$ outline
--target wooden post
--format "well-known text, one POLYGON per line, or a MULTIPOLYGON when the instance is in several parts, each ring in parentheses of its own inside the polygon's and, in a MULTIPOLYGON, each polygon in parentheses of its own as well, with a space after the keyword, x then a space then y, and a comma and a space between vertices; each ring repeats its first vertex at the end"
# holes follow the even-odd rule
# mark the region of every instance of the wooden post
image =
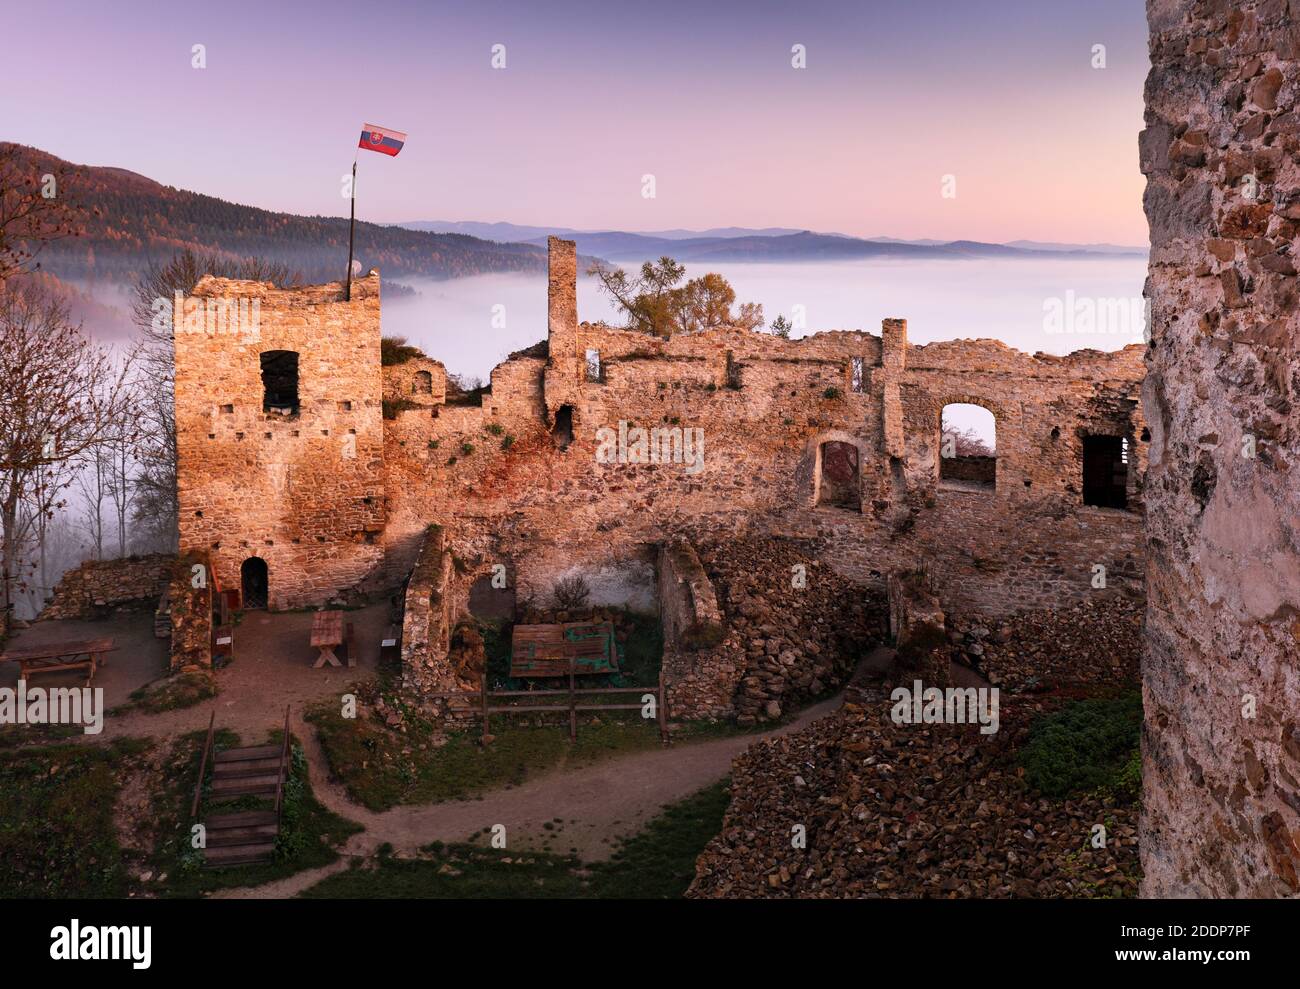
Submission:
POLYGON ((489 730, 488 689, 488 681, 485 669, 481 679, 481 697, 483 732, 483 743, 485 747, 488 742, 489 730))
POLYGON ((664 685, 662 668, 659 673, 658 684, 658 708, 657 712, 661 737, 661 742, 665 744, 669 741, 668 737, 666 711, 666 693, 664 685))
POLYGON ((571 742, 576 742, 576 712, 575 681, 576 657, 572 656, 570 658, 569 683, 569 711, 570 733, 571 742))

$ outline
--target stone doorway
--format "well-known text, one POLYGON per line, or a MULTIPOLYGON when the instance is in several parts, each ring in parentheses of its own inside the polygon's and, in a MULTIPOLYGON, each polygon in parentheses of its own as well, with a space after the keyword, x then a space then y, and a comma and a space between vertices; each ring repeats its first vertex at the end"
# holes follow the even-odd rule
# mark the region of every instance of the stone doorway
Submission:
POLYGON ((1123 509, 1127 507, 1128 448, 1126 439, 1114 436, 1084 436, 1083 441, 1083 501, 1085 505, 1123 509))
POLYGON ((861 510, 861 487, 858 449, 854 444, 838 441, 829 441, 822 444, 820 461, 821 471, 817 504, 861 510))
POLYGON ((257 557, 250 557, 241 564, 241 578, 242 606, 245 610, 252 609, 264 609, 268 606, 269 586, 269 575, 268 566, 265 560, 257 557))

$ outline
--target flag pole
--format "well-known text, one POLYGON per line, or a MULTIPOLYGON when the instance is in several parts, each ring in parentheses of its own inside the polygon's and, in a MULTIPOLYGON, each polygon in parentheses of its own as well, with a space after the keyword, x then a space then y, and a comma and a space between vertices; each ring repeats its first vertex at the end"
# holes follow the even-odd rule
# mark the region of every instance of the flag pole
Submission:
POLYGON ((345 301, 351 301, 352 268, 355 224, 355 185, 357 164, 355 158, 352 168, 352 184, 350 188, 351 214, 349 236, 349 250, 346 281, 345 301))

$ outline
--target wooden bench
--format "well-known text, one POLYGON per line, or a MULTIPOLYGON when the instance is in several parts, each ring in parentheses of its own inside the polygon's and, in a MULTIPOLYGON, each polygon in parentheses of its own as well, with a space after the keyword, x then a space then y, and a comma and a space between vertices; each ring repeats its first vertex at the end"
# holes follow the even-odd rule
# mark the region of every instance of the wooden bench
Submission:
POLYGON ((344 639, 341 650, 343 661, 348 668, 357 667, 358 657, 358 651, 355 642, 354 625, 349 622, 344 625, 344 639))
POLYGON ((314 614, 310 640, 312 647, 318 649, 319 655, 312 668, 321 668, 327 664, 333 666, 343 666, 335 654, 335 648, 343 645, 345 640, 343 618, 343 612, 336 610, 319 611, 314 614))
POLYGON ((20 667, 20 678, 26 680, 33 674, 74 670, 85 670, 87 674, 86 687, 90 687, 98 667, 106 664, 105 654, 115 649, 112 639, 104 638, 94 640, 55 642, 23 649, 11 650, 0 655, 0 662, 18 662, 20 667))

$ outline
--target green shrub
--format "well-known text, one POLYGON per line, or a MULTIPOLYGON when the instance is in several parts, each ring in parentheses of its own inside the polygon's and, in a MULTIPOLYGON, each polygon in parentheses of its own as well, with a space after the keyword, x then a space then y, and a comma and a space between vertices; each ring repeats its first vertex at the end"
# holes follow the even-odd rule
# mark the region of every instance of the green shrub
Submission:
POLYGON ((1091 699, 1074 702, 1056 713, 1039 718, 1031 727, 1029 740, 1020 755, 1026 782, 1045 797, 1062 798, 1075 793, 1101 791, 1125 799, 1135 796, 1140 778, 1140 762, 1136 761, 1135 751, 1139 746, 1142 715, 1141 696, 1136 691, 1115 699, 1091 699))

